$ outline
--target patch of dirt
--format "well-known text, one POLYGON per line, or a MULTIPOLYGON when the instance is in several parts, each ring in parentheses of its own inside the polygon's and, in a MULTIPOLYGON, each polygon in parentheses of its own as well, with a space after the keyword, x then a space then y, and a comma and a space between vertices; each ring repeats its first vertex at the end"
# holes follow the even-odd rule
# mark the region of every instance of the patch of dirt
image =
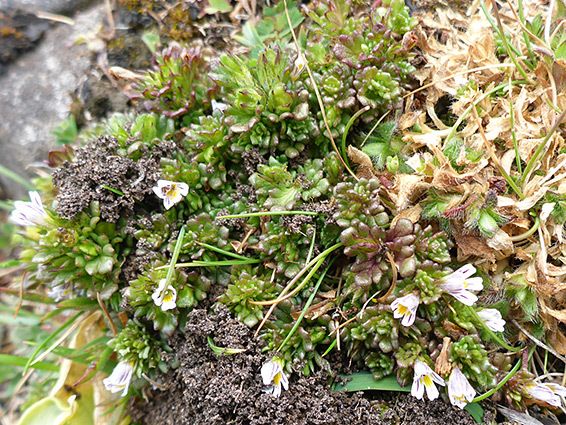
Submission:
POLYGON ((57 212, 63 219, 73 219, 82 211, 89 206, 92 200, 99 201, 102 219, 109 222, 115 222, 121 217, 127 217, 133 214, 136 201, 142 201, 161 176, 159 169, 159 158, 172 148, 165 142, 150 151, 143 152, 141 158, 135 161, 117 154, 118 144, 115 138, 107 136, 102 136, 97 140, 75 151, 75 160, 71 162, 66 162, 53 173, 53 184, 57 191, 57 212), (115 189, 123 194, 118 194, 107 188, 115 189))
POLYGON ((202 309, 195 310, 190 314, 185 334, 178 331, 169 342, 179 361, 179 367, 162 376, 160 381, 170 389, 157 393, 145 403, 138 403, 130 408, 133 421, 139 421, 144 424, 179 425, 188 424, 279 425, 311 425, 326 424, 379 425, 383 424, 474 425, 474 421, 467 412, 455 408, 441 400, 419 401, 405 394, 395 394, 371 395, 371 400, 358 393, 350 394, 330 391, 328 375, 320 371, 308 377, 295 374, 290 378, 290 388, 277 399, 266 393, 259 371, 269 357, 261 352, 261 344, 252 338, 252 331, 232 317, 225 306, 217 306, 211 315, 202 309), (216 346, 227 348, 246 348, 244 353, 226 356, 219 356, 213 353, 207 342, 208 335, 212 337, 216 346))

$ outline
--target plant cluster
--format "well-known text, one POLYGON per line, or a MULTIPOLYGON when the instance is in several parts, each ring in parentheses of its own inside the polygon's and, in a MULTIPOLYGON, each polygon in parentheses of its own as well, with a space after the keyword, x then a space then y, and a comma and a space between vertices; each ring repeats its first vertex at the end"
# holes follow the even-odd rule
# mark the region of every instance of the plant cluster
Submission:
MULTIPOLYGON (((200 305, 225 304, 237 319, 254 328, 273 359, 262 368, 262 378, 275 397, 293 386, 287 377, 296 372, 308 375, 320 367, 334 373, 326 355, 335 347, 378 380, 393 375, 399 386, 411 385, 414 397, 439 397, 438 385, 447 387, 447 399, 462 408, 481 391, 521 408, 536 399, 553 407, 563 387, 540 386, 526 370, 516 374, 522 358, 513 367, 501 349, 517 352, 523 349, 509 332, 507 320, 536 321, 539 313, 535 294, 524 269, 493 282, 486 261, 476 268, 456 254, 461 242, 471 237, 479 248, 498 242, 503 226, 513 224, 503 208, 520 207, 503 198, 514 185, 492 175, 473 177, 487 165, 483 153, 455 136, 431 152, 409 153, 427 143, 410 145, 398 123, 385 121, 371 137, 373 124, 390 110, 402 111, 404 94, 413 87, 415 33, 411 32, 416 23, 402 0, 383 0, 370 10, 347 0, 317 0, 304 9, 308 20, 294 45, 274 14, 261 21, 277 35, 268 46, 263 36, 248 57, 229 53, 214 58, 200 46, 171 43, 154 56, 154 67, 142 74, 134 85, 140 104, 150 112, 115 116, 79 134, 82 146, 50 154, 53 175, 36 181, 41 194, 30 192, 31 202, 18 202, 12 219, 24 228, 15 241, 23 245, 19 261, 27 271, 28 288, 47 293, 61 307, 103 312, 108 325, 108 353, 91 360, 99 371, 106 363, 116 368, 105 384, 110 391, 131 395, 130 382, 178 366, 166 345, 175 332, 184 332, 189 312, 200 305), (343 136, 343 152, 338 152, 333 137, 343 136), (494 286, 506 282, 505 300, 494 286), (346 140, 359 155, 345 155, 346 140)), ((561 225, 565 222, 563 195, 557 186, 531 203, 561 225)), ((412 137, 422 136, 423 122, 410 125, 412 137)), ((298 25, 303 19, 294 7, 289 19, 298 25)))

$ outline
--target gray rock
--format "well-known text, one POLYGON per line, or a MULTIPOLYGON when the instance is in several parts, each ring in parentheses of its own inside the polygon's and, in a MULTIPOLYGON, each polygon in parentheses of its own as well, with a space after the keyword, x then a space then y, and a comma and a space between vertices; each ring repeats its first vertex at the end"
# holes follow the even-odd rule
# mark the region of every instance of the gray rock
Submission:
POLYGON ((86 7, 94 1, 92 0, 0 0, 0 10, 4 11, 7 10, 19 8, 29 12, 46 12, 58 14, 71 14, 76 11, 86 7))
MULTIPOLYGON (((92 54, 85 45, 76 45, 77 36, 95 30, 105 17, 105 7, 103 3, 75 15, 75 26, 60 24, 47 33, 36 49, 22 56, 9 66, 5 74, 0 77, 0 164, 23 176, 31 177, 35 174, 26 168, 32 162, 45 160, 47 152, 53 148, 54 137, 51 133, 69 114, 72 99, 70 95, 86 78, 90 67, 92 54)), ((26 189, 0 175, 0 185, 7 198, 26 197, 26 189)))

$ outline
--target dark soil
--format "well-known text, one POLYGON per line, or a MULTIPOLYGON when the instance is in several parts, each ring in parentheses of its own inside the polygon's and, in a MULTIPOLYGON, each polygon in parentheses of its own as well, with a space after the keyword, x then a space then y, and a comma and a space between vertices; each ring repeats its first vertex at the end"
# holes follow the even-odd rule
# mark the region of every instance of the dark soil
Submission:
POLYGON ((169 342, 179 362, 178 368, 161 377, 161 382, 169 389, 162 392, 156 391, 150 401, 137 403, 130 410, 133 420, 145 424, 192 424, 276 425, 299 424, 361 424, 381 424, 474 425, 474 421, 468 413, 452 406, 441 400, 430 401, 419 401, 406 394, 377 394, 343 393, 331 391, 327 374, 320 371, 308 377, 292 374, 289 391, 284 391, 278 399, 265 392, 259 371, 269 357, 261 352, 261 344, 253 338, 251 330, 233 318, 225 306, 219 306, 209 315, 203 309, 195 310, 190 314, 185 333, 177 332, 169 342), (221 356, 214 354, 207 342, 208 335, 212 337, 216 346, 227 348, 246 348, 244 353, 221 356))
POLYGON ((111 137, 102 136, 96 141, 76 150, 75 159, 72 163, 66 161, 53 175, 53 183, 57 191, 57 212, 62 218, 72 220, 82 211, 89 206, 92 200, 99 201, 102 220, 115 223, 120 217, 130 216, 135 209, 136 201, 142 201, 161 176, 159 169, 159 158, 174 147, 168 142, 164 142, 150 150, 143 152, 141 158, 135 161, 117 154, 118 145, 117 140, 111 137), (116 193, 110 189, 121 192, 121 194, 116 193))

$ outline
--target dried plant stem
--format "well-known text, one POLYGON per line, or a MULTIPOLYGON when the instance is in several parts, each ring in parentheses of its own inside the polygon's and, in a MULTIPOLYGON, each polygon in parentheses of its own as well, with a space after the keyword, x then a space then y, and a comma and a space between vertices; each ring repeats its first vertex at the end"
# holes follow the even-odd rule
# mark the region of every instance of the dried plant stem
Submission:
POLYGON ((539 157, 545 149, 548 142, 550 138, 554 133, 560 124, 566 116, 566 108, 560 115, 540 145, 539 145, 530 159, 520 180, 520 184, 521 184, 525 187, 526 182, 536 163, 539 157))
POLYGON ((510 116, 510 123, 512 136, 516 159, 516 163, 517 169, 520 175, 522 172, 521 158, 520 155, 518 145, 515 128, 514 123, 514 110, 512 96, 512 90, 511 79, 509 79, 509 85, 508 92, 509 96, 510 116))
POLYGON ((496 64, 479 67, 468 70, 457 72, 450 75, 426 84, 403 96, 404 99, 409 96, 419 92, 437 84, 454 78, 458 76, 480 71, 496 68, 513 68, 515 64, 504 63, 500 64, 496 64))
POLYGON ((492 145, 487 139, 477 111, 476 107, 472 108, 476 123, 479 129, 485 145, 486 149, 492 160, 496 166, 507 182, 516 193, 521 199, 525 199, 525 197, 515 182, 504 169, 499 159, 496 155, 492 145))
POLYGON ((548 351, 552 354, 557 358, 566 364, 566 357, 565 357, 561 355, 555 350, 535 337, 530 333, 523 327, 514 319, 512 321, 514 325, 518 327, 526 336, 538 346, 548 351))
MULTIPOLYGON (((321 98, 318 86, 315 80, 307 60, 304 60, 305 66, 309 75, 312 84, 317 98, 329 138, 333 146, 333 147, 341 161, 344 166, 353 177, 359 182, 359 179, 352 171, 348 166, 345 161, 340 154, 340 153, 332 135, 327 119, 324 104, 321 98)), ((300 55, 304 58, 302 51, 297 39, 290 17, 287 5, 287 0, 284 0, 285 11, 289 27, 296 47, 299 55, 300 55)))
POLYGON ((97 300, 102 310, 108 321, 114 336, 117 336, 118 332, 108 311, 103 301, 100 296, 100 292, 97 292, 97 300))

